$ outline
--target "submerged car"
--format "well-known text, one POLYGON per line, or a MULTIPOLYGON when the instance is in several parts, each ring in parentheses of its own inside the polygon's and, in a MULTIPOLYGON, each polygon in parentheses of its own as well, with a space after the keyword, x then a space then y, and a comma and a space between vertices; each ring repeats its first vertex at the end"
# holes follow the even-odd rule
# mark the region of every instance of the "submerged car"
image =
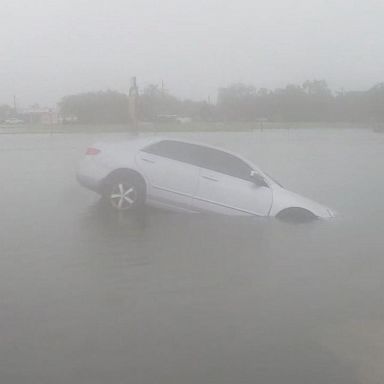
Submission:
POLYGON ((253 164, 240 156, 219 148, 192 142, 155 137, 157 138, 138 138, 116 143, 98 143, 87 149, 85 157, 80 163, 77 174, 77 179, 81 185, 100 194, 117 210, 133 210, 141 207, 145 204, 174 210, 190 212, 210 212, 231 215, 275 216, 281 218, 330 218, 335 216, 332 210, 318 203, 287 190, 253 164))

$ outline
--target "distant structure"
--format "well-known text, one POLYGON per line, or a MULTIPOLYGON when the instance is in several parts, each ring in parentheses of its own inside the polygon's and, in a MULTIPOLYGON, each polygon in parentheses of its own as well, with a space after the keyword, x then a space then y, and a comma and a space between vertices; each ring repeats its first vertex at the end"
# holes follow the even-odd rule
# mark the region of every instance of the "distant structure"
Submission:
POLYGON ((172 123, 187 124, 192 122, 192 118, 190 117, 186 117, 180 116, 173 114, 160 114, 156 116, 156 121, 160 123, 172 123))
POLYGON ((138 134, 138 118, 137 114, 138 106, 139 92, 137 84, 136 77, 132 77, 131 81, 131 85, 129 91, 129 112, 131 120, 133 126, 133 130, 135 134, 138 134))
POLYGON ((63 119, 57 110, 50 108, 46 108, 36 105, 26 109, 23 109, 19 115, 22 117, 25 123, 34 124, 54 125, 63 123, 63 119))

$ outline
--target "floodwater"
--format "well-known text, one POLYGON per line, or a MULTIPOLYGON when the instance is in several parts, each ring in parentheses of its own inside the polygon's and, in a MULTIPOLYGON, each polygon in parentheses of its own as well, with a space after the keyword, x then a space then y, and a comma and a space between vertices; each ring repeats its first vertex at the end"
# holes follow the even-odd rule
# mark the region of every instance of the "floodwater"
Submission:
MULTIPOLYGON (((1 210, 0 233, 0 382, 6 384, 99 384, 239 383, 332 384, 382 383, 384 379, 384 230, 384 149, 384 135, 366 130, 294 129, 238 133, 172 134, 226 147, 247 156, 287 187, 334 208, 340 215, 334 220, 294 225, 267 218, 239 218, 173 214, 150 210, 139 216, 114 214, 104 208, 94 194, 77 185, 74 176, 76 165, 86 146, 98 137, 80 134, 64 135, 0 135, 1 210)), ((108 141, 122 135, 107 135, 108 141)))

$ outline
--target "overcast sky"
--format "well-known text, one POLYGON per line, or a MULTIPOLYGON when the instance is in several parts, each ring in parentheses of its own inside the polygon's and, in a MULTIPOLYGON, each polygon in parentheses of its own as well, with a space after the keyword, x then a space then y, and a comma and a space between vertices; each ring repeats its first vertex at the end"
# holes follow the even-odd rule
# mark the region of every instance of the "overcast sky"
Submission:
POLYGON ((178 96, 196 99, 215 98, 217 88, 236 82, 251 83, 258 87, 276 88, 291 83, 300 83, 307 79, 326 79, 332 89, 365 89, 384 79, 384 0, 136 0, 0 0, 0 103, 11 103, 14 93, 22 106, 37 102, 44 105, 54 105, 63 95, 85 91, 111 89, 127 92, 131 75, 136 75, 140 87, 163 80, 167 89, 178 96))

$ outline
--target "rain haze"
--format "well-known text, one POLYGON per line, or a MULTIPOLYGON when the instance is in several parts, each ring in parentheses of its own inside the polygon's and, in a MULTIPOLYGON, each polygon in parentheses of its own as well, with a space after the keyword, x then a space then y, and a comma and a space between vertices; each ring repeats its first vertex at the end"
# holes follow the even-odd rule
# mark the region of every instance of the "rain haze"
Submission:
POLYGON ((274 0, 270 1, 248 0, 233 1, 213 0, 202 1, 168 0, 156 1, 140 0, 134 1, 114 0, 109 2, 97 0, 35 1, 3 0, 0 18, 0 102, 8 102, 16 94, 22 104, 42 103, 52 106, 64 95, 84 91, 106 89, 128 90, 130 76, 136 74, 142 84, 165 82, 167 88, 180 97, 196 99, 214 98, 218 87, 238 82, 252 83, 259 87, 272 88, 316 78, 326 79, 332 89, 367 89, 380 79, 384 62, 384 38, 382 22, 384 15, 384 3, 379 0, 356 1, 344 0, 274 0))
POLYGON ((1 1, 0 21, 0 384, 279 384, 376 384, 384 382, 384 242, 383 166, 384 162, 384 5, 383 1, 321 0, 219 1, 149 0, 1 1))

